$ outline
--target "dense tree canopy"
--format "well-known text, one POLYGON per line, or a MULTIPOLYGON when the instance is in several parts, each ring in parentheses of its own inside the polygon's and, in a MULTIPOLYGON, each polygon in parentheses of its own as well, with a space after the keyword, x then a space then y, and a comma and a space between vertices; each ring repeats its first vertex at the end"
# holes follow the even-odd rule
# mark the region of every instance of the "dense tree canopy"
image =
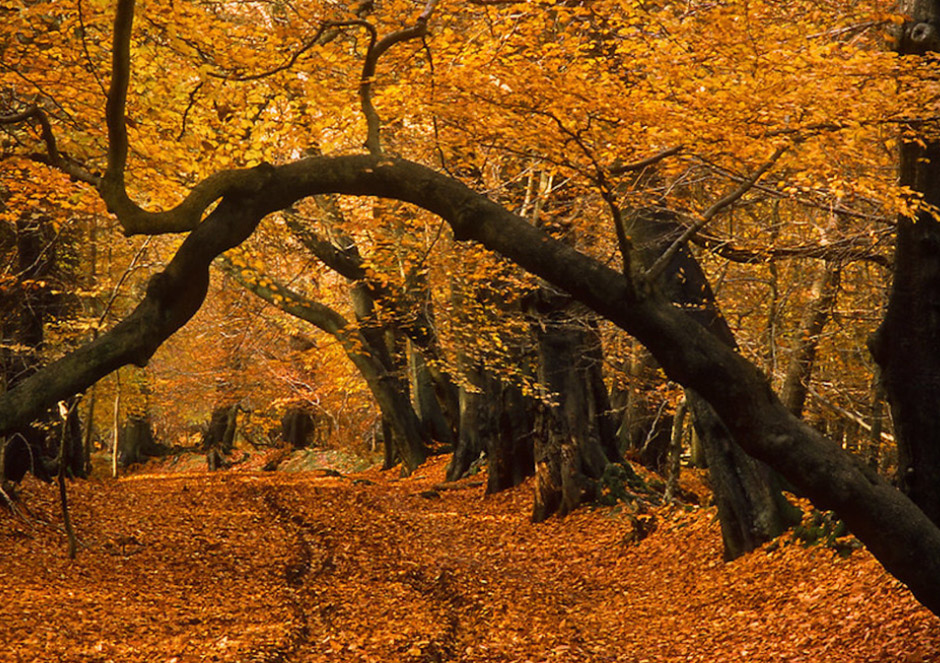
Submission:
MULTIPOLYGON (((137 392, 149 398, 180 365, 180 347, 199 354, 199 336, 211 336, 214 382, 204 400, 230 406, 249 398, 268 403, 283 397, 259 375, 279 376, 309 403, 351 394, 360 413, 365 389, 303 383, 302 374, 349 380, 349 367, 311 371, 313 360, 331 368, 345 355, 356 362, 388 422, 401 403, 382 402, 381 379, 399 369, 383 352, 405 342, 420 347, 439 386, 460 384, 464 401, 490 372, 551 403, 561 373, 544 370, 547 340, 532 350, 531 327, 560 328, 577 318, 610 348, 625 344, 623 330, 646 347, 667 376, 706 401, 726 435, 823 508, 835 509, 882 563, 934 611, 940 610, 940 537, 935 496, 922 487, 935 477, 924 424, 908 424, 911 408, 931 412, 931 390, 906 393, 905 365, 933 362, 929 314, 912 341, 896 341, 909 310, 933 306, 935 206, 931 195, 935 92, 933 4, 911 3, 912 21, 879 2, 637 4, 615 0, 572 2, 365 2, 351 6, 322 2, 119 2, 1 2, 2 218, 13 238, 33 221, 71 250, 71 295, 83 306, 59 330, 51 310, 40 321, 69 339, 4 337, 10 353, 27 341, 51 354, 14 379, 0 398, 0 432, 13 435, 48 409, 129 364, 159 368, 137 392), (870 395, 874 366, 861 348, 885 306, 889 314, 874 343, 897 426, 904 493, 799 415, 827 404, 856 422, 870 395), (327 343, 304 341, 307 330, 285 316, 260 322, 230 290, 227 280, 240 281, 280 308, 319 312, 303 318, 332 334, 327 343), (893 238, 915 249, 908 264, 920 286, 905 304, 887 296, 893 238), (692 267, 676 264, 696 257, 715 285, 679 299, 671 282, 692 282, 692 267), (738 340, 723 338, 692 309, 715 311, 713 289, 738 340), (174 338, 176 356, 154 354, 218 291, 191 331, 174 338), (811 408, 805 406, 814 362, 824 374, 811 408), (517 359, 541 356, 541 374, 517 359), (838 328, 818 341, 830 312, 838 328), (239 383, 249 361, 259 364, 250 381, 239 383), (295 342, 257 340, 284 331, 295 342), (671 232, 651 238, 649 219, 671 232), (580 308, 545 295, 565 292, 580 308), (219 274, 209 267, 229 250, 219 274)), ((390 431, 407 466, 420 463, 426 438, 402 418, 390 431)), ((4 295, 53 286, 12 261, 0 280, 4 295)), ((551 425, 572 427, 570 397, 551 425)), ((535 443, 536 470, 554 452, 535 443)), ((24 254, 9 237, 0 246, 8 256, 24 254)), ((873 415, 866 424, 877 447, 882 439, 873 415)), ((592 456, 584 451, 578 470, 590 475, 592 456)), ((622 371, 627 352, 604 358, 622 371)))

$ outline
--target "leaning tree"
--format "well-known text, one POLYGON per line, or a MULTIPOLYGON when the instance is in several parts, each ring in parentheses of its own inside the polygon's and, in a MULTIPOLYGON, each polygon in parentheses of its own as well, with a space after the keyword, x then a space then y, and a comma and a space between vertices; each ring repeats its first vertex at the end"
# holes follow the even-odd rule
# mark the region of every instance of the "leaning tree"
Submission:
MULTIPOLYGON (((254 167, 221 170, 196 178, 179 204, 155 211, 137 203, 127 190, 126 179, 139 164, 128 134, 137 121, 128 108, 132 64, 147 69, 156 85, 168 86, 145 57, 164 42, 198 60, 198 68, 221 77, 248 79, 249 58, 226 67, 213 55, 194 46, 188 36, 157 22, 146 39, 133 41, 134 0, 118 1, 111 45, 111 77, 105 95, 106 141, 64 141, 57 133, 68 127, 61 117, 82 119, 76 109, 43 103, 12 108, 1 120, 6 127, 31 123, 39 129, 40 154, 27 144, 26 154, 93 187, 126 234, 186 234, 166 268, 152 277, 138 306, 125 319, 91 342, 37 372, 0 397, 0 434, 37 418, 51 403, 69 398, 122 365, 144 365, 164 341, 198 312, 208 290, 210 265, 221 253, 244 242, 266 216, 315 195, 373 196, 405 202, 441 217, 459 242, 478 242, 569 294, 646 345, 668 376, 705 400, 731 436, 748 454, 768 464, 822 509, 834 509, 888 570, 905 583, 923 604, 940 615, 940 532, 917 482, 921 454, 912 452, 911 498, 794 415, 774 393, 762 371, 673 303, 656 281, 687 240, 720 212, 748 193, 789 152, 833 127, 788 118, 748 152, 749 172, 705 210, 654 260, 641 260, 621 221, 616 187, 608 179, 625 164, 603 164, 606 154, 591 143, 592 130, 601 125, 600 133, 643 131, 642 125, 605 123, 606 107, 585 118, 585 127, 574 128, 550 107, 539 116, 587 156, 583 170, 597 183, 613 217, 621 263, 618 267, 572 247, 461 182, 457 176, 393 154, 383 147, 381 122, 373 100, 376 67, 384 54, 401 43, 422 44, 437 3, 431 0, 411 26, 380 36, 374 25, 360 17, 322 22, 278 67, 286 72, 310 49, 322 49, 347 29, 362 29, 368 36, 359 92, 366 137, 364 153, 298 157, 275 166, 263 161, 254 167), (91 154, 99 146, 107 154, 100 174, 92 162, 73 158, 71 150, 91 154)), ((907 287, 900 277, 892 293, 891 309, 875 351, 886 367, 891 404, 901 419, 898 434, 920 436, 919 427, 906 423, 906 411, 937 412, 932 400, 923 408, 921 391, 898 388, 910 363, 931 361, 938 351, 929 332, 936 288, 907 287), (900 339, 895 322, 914 310, 927 311, 915 337, 900 339)), ((932 120, 907 120, 901 159, 910 196, 899 225, 898 258, 908 261, 914 280, 934 279, 936 221, 930 196, 917 197, 932 190, 932 120)), ((911 3, 914 19, 900 26, 902 51, 915 54, 933 49, 940 10, 927 1, 911 3)), ((646 28, 627 23, 608 31, 613 15, 592 23, 581 9, 567 4, 547 7, 544 15, 573 35, 577 30, 623 34, 622 30, 646 28)), ((602 39, 581 51, 586 72, 604 54, 623 62, 638 54, 602 39)), ((79 19, 75 29, 86 51, 103 38, 79 19)), ((184 93, 183 121, 195 112, 199 83, 184 93)), ((657 75, 640 67, 630 74, 655 85, 657 75)), ((708 80, 673 94, 708 93, 708 80)), ((276 100, 255 99, 253 109, 260 116, 276 100)), ((152 87, 133 98, 153 105, 152 87)), ((489 89, 504 93, 508 85, 497 78, 489 89)), ((564 76, 578 69, 579 61, 558 69, 564 76)), ((216 100, 214 110, 220 119, 230 112, 216 100)), ((203 135, 204 150, 222 147, 203 135)), ((547 131, 528 132, 536 143, 547 131)), ((677 152, 668 149, 656 156, 659 161, 677 152)), ((521 67, 514 45, 509 60, 521 67)), ((569 90, 568 102, 585 98, 569 90)), ((909 441, 913 450, 930 439, 909 441)), ((930 477, 930 464, 924 460, 923 472, 930 477)), ((741 73, 714 67, 732 77, 741 73)), ((630 76, 608 83, 631 83, 630 76)), ((150 199, 164 200, 156 190, 150 199)), ((26 34, 17 43, 30 43, 26 34)))

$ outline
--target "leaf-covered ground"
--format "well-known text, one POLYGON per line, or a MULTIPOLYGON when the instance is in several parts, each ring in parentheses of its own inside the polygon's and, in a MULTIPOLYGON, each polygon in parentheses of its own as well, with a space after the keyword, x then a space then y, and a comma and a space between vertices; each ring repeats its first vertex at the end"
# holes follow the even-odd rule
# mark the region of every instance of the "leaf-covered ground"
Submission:
POLYGON ((428 493, 443 480, 444 460, 434 460, 407 480, 374 471, 342 477, 322 477, 322 473, 257 473, 249 472, 141 474, 120 480, 78 482, 70 486, 73 518, 84 546, 76 560, 66 558, 53 487, 27 482, 23 491, 29 522, 0 512, 0 660, 102 662, 291 661, 649 661, 926 662, 940 660, 940 620, 923 609, 863 550, 843 560, 827 549, 785 545, 726 564, 721 561, 718 527, 712 509, 658 511, 656 532, 635 544, 629 517, 613 508, 583 509, 566 518, 530 524, 531 485, 486 498, 478 477, 428 493))

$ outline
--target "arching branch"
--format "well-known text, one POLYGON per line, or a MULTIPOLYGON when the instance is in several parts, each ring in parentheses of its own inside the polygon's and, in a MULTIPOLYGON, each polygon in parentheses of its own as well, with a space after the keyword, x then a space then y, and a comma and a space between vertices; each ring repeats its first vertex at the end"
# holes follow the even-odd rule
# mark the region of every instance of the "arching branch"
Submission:
POLYGON ((168 211, 152 212, 144 210, 131 200, 126 191, 125 170, 129 147, 126 123, 126 106, 131 70, 130 47, 135 9, 135 0, 119 0, 115 16, 112 52, 112 72, 106 107, 106 119, 109 140, 107 168, 98 185, 100 195, 110 211, 115 215, 127 235, 142 234, 150 235, 191 231, 199 224, 206 209, 223 196, 249 194, 256 191, 263 180, 263 167, 221 171, 205 179, 192 189, 182 202, 168 211))
POLYGON ((698 232, 690 241, 730 261, 745 264, 759 264, 778 259, 791 259, 808 258, 845 263, 860 261, 871 262, 887 268, 891 267, 890 257, 877 252, 877 244, 863 243, 853 238, 842 239, 825 244, 814 243, 780 247, 772 246, 765 248, 749 248, 734 245, 731 240, 717 237, 698 232))
POLYGON ((329 193, 376 196, 412 203, 447 220, 458 240, 474 240, 564 290, 644 343, 669 377, 707 399, 735 438, 750 455, 769 463, 820 508, 834 509, 891 574, 907 584, 925 606, 940 614, 940 529, 907 497, 844 450, 789 413, 771 389, 760 370, 658 295, 644 292, 632 299, 623 275, 542 232, 523 219, 453 179, 409 161, 367 155, 311 158, 271 169, 262 188, 251 196, 227 196, 197 229, 188 236, 165 271, 151 279, 145 299, 128 318, 95 341, 32 375, 0 398, 0 434, 36 416, 44 407, 83 389, 112 370, 129 362, 144 364, 157 347, 199 309, 208 285, 208 265, 217 255, 246 239, 264 215, 287 207, 304 197, 329 193))

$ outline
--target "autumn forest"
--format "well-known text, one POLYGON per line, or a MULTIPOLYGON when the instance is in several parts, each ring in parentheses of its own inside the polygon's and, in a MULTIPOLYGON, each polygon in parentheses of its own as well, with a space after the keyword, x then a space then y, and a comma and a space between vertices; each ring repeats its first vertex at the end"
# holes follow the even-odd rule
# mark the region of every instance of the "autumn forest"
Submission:
POLYGON ((3 661, 933 661, 940 653, 940 1, 598 0, 0 0, 0 581, 3 661))

